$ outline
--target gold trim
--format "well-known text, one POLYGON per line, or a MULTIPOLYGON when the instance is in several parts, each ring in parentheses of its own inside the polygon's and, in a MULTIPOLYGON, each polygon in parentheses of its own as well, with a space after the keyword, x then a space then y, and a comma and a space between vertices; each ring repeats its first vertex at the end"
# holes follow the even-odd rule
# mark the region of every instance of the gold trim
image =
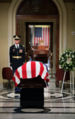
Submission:
POLYGON ((12 56, 12 58, 18 59, 22 58, 22 56, 12 56))

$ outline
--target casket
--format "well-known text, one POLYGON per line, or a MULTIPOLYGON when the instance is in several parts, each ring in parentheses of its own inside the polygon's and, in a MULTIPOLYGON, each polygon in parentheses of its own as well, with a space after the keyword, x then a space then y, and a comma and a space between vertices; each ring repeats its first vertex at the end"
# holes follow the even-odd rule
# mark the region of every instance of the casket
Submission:
POLYGON ((20 107, 23 108, 43 108, 44 106, 44 87, 46 87, 46 83, 47 84, 49 80, 47 79, 48 73, 46 69, 46 68, 47 67, 40 62, 30 61, 24 64, 20 67, 18 68, 14 74, 13 81, 15 82, 15 86, 17 86, 21 89, 20 94, 20 107))
POLYGON ((44 89, 46 86, 46 84, 43 79, 42 80, 40 76, 37 77, 32 79, 24 79, 26 80, 21 79, 21 83, 17 86, 20 88, 21 88, 20 95, 20 107, 23 108, 43 108, 44 106, 44 89))

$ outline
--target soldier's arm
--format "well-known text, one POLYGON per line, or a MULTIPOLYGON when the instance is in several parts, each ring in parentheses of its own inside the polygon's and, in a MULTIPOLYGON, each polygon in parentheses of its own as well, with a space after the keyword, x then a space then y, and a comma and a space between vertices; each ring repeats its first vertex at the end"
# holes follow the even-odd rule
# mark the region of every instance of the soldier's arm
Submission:
POLYGON ((10 66, 12 66, 12 48, 10 46, 9 54, 10 62, 10 66))

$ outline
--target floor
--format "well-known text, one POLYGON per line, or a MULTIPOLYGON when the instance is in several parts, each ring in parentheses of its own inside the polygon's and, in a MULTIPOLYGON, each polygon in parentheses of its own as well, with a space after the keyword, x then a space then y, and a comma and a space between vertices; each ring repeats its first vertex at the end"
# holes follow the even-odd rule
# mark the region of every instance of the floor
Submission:
MULTIPOLYGON (((7 89, 2 87, 2 84, 0 87, 0 119, 47 119, 45 118, 50 119, 75 119, 75 99, 74 95, 73 95, 66 90, 61 94, 60 88, 53 88, 53 86, 48 88, 49 89, 45 89, 44 105, 44 109, 33 109, 27 108, 29 109, 24 109, 20 110, 20 94, 16 94, 14 93, 14 89, 7 89)), ((50 84, 51 86, 51 81, 50 84)))

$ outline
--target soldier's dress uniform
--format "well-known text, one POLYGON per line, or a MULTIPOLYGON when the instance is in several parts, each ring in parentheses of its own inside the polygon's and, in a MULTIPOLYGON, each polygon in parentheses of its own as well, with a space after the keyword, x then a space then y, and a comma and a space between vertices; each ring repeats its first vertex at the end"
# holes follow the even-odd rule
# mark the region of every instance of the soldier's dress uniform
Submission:
POLYGON ((13 71, 14 74, 15 70, 25 62, 25 51, 24 47, 20 44, 18 44, 17 48, 15 43, 14 46, 13 44, 10 48, 10 66, 12 67, 13 71))
MULTIPOLYGON (((13 75, 15 71, 19 66, 23 65, 24 62, 25 64, 25 51, 24 47, 20 44, 15 44, 11 46, 10 49, 10 66, 11 66, 13 70, 13 75)), ((16 87, 15 89, 15 93, 20 93, 20 88, 16 87)))
MULTIPOLYGON (((19 66, 23 65, 24 62, 25 64, 25 51, 24 47, 20 44, 18 43, 20 42, 16 43, 15 41, 15 44, 11 46, 9 51, 10 61, 10 66, 12 67, 13 73, 13 75, 15 71, 19 66)), ((12 37, 16 40, 20 40, 21 37, 16 35, 15 35, 12 37)), ((15 93, 19 93, 20 92, 20 88, 16 87, 15 89, 15 93)))

